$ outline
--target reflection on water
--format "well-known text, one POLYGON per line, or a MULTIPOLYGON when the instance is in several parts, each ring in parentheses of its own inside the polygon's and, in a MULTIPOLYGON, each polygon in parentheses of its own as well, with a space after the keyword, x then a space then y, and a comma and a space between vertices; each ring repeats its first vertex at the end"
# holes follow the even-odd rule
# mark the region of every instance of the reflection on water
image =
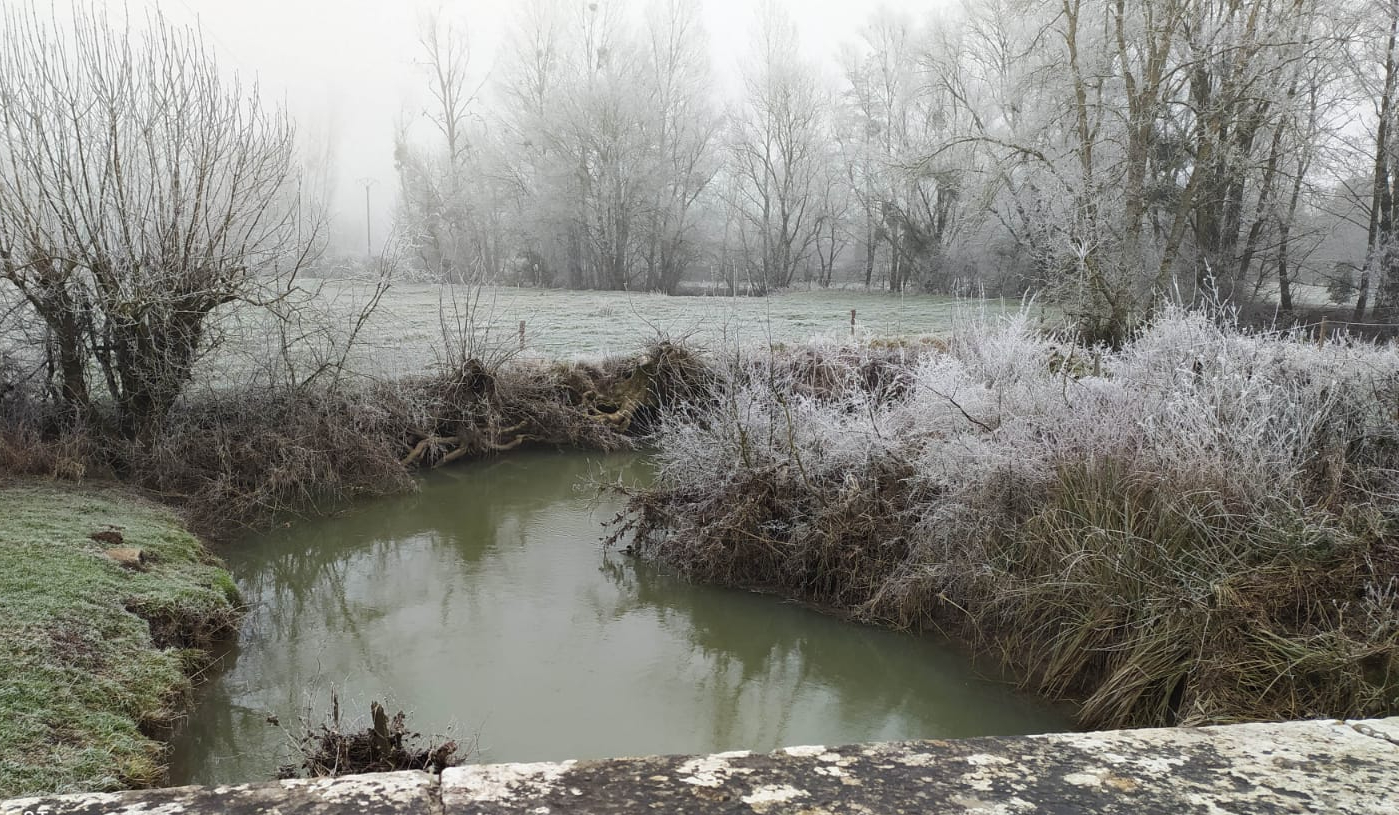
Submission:
POLYGON ((783 745, 1038 732, 1067 728, 1068 720, 974 675, 962 657, 926 640, 848 623, 769 597, 691 585, 599 545, 600 524, 617 512, 618 502, 584 485, 591 479, 645 481, 650 469, 639 457, 537 452, 431 475, 417 495, 377 502, 335 518, 306 522, 245 543, 226 557, 253 609, 225 671, 201 690, 200 703, 175 742, 171 783, 220 783, 265 779, 290 758, 290 732, 266 723, 270 714, 290 725, 310 704, 323 713, 332 686, 353 714, 382 697, 410 712, 410 726, 479 740, 480 761, 530 761, 742 749, 767 750, 783 745))

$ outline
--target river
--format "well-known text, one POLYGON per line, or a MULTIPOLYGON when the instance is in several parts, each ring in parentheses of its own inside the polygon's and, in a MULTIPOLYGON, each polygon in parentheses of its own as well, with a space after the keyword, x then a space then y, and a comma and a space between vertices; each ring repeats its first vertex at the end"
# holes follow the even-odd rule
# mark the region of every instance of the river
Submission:
POLYGON ((766 595, 686 584, 660 568, 601 547, 602 523, 616 514, 621 499, 598 488, 600 483, 644 483, 651 471, 643 455, 534 452, 433 472, 415 495, 367 502, 335 517, 297 522, 229 548, 224 556, 251 607, 238 645, 198 693, 198 705, 173 741, 170 783, 233 783, 272 778, 278 765, 289 763, 298 719, 322 720, 333 688, 348 716, 366 719, 370 700, 387 700, 389 711, 406 710, 410 728, 475 744, 470 760, 491 762, 770 749, 786 745, 1044 732, 1069 729, 1068 717, 975 672, 964 655, 927 638, 849 623, 766 595))

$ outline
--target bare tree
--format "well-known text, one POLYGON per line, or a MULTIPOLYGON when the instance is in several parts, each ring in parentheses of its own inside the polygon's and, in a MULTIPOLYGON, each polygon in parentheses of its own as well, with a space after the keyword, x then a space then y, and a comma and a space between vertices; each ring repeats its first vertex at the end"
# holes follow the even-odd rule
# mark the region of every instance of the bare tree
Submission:
POLYGON ((696 205, 715 173, 713 141, 718 124, 709 95, 709 72, 698 8, 692 0, 659 0, 647 7, 640 26, 634 26, 619 3, 570 3, 557 0, 523 2, 503 55, 496 134, 513 195, 519 229, 517 257, 530 268, 545 267, 540 279, 560 279, 575 288, 672 290, 700 254, 696 205))
POLYGON ((401 123, 396 137, 395 156, 400 185, 400 225, 411 239, 420 267, 446 283, 476 283, 500 279, 506 254, 498 174, 490 172, 484 121, 476 109, 484 80, 472 79, 471 50, 466 28, 439 10, 422 18, 419 31, 420 63, 427 77, 431 104, 422 114, 432 125, 438 139, 430 148, 416 143, 407 123, 401 123))
POLYGON ((854 205, 854 198, 846 175, 837 156, 823 163, 817 187, 815 230, 813 242, 817 266, 816 283, 824 288, 832 284, 836 268, 851 240, 848 221, 854 205))
POLYGON ((730 169, 742 180, 738 187, 754 281, 762 292, 789 287, 798 272, 810 259, 816 237, 816 196, 822 145, 826 138, 822 95, 811 66, 805 65, 798 55, 796 26, 780 7, 769 0, 759 7, 755 59, 744 72, 745 105, 734 121, 730 169))
POLYGON ((650 103, 644 115, 656 152, 652 178, 645 180, 652 200, 642 248, 646 267, 645 289, 673 293, 698 252, 694 211, 698 200, 717 171, 714 146, 719 120, 708 99, 710 78, 705 50, 707 42, 695 0, 657 0, 647 8, 643 47, 648 69, 650 103))
POLYGON ((577 207, 571 204, 578 183, 577 174, 561 160, 562 151, 556 147, 552 121, 569 72, 562 0, 527 0, 516 5, 513 23, 504 41, 496 75, 493 122, 503 161, 505 182, 511 214, 512 238, 525 266, 521 281, 544 286, 558 281, 573 287, 583 287, 581 239, 573 217, 577 207))
POLYGON ((91 414, 95 401, 89 381, 94 365, 114 403, 121 431, 132 438, 152 434, 190 379, 193 365, 211 347, 210 316, 223 306, 274 302, 309 258, 314 230, 298 222, 294 128, 283 110, 265 111, 256 90, 224 75, 196 31, 173 26, 157 13, 141 29, 94 6, 75 5, 71 25, 61 27, 46 20, 32 3, 8 4, 0 18, 0 276, 14 286, 47 325, 59 395, 76 413, 91 414))
POLYGON ((1300 250, 1295 222, 1312 209, 1304 197, 1335 129, 1320 112, 1334 107, 1326 75, 1334 73, 1345 31, 1330 19, 1336 9, 1311 0, 989 0, 968 9, 926 62, 928 87, 949 123, 918 167, 954 171, 954 194, 979 172, 987 190, 979 194, 1020 247, 1030 247, 1037 282, 1046 286, 1086 333, 1117 342, 1165 298, 1239 303, 1275 280, 1284 299, 1300 250))

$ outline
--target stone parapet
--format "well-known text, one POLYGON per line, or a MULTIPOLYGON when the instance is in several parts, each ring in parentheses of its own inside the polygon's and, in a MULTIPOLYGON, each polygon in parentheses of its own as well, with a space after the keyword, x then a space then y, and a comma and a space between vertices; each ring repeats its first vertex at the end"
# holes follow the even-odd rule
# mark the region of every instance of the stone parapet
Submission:
POLYGON ((0 815, 112 815, 207 813, 434 813, 440 815, 594 815, 752 813, 763 815, 850 815, 870 813, 1251 813, 1399 813, 1399 718, 1359 721, 1319 721, 854 745, 793 747, 766 754, 747 753, 470 766, 449 769, 439 778, 423 773, 393 773, 314 780, 16 799, 0 804, 0 815))

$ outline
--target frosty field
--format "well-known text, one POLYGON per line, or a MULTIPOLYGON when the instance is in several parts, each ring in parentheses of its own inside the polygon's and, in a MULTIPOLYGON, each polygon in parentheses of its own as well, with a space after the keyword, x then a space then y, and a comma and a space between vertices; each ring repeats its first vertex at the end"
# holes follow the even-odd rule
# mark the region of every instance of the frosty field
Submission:
MULTIPOLYGON (((844 290, 797 292, 760 298, 685 297, 619 292, 494 288, 473 289, 427 284, 394 284, 365 326, 351 367, 359 371, 384 375, 414 372, 447 361, 449 346, 460 341, 456 327, 470 311, 476 328, 477 354, 520 350, 519 323, 525 321, 524 355, 552 359, 592 358, 635 351, 656 338, 684 339, 699 348, 760 347, 768 343, 797 343, 813 339, 842 339, 851 336, 850 310, 856 310, 856 334, 861 337, 913 336, 944 333, 960 320, 1019 307, 1017 302, 966 300, 927 295, 895 295, 844 290)), ((365 284, 326 282, 319 298, 334 312, 349 317, 371 293, 365 284)))

